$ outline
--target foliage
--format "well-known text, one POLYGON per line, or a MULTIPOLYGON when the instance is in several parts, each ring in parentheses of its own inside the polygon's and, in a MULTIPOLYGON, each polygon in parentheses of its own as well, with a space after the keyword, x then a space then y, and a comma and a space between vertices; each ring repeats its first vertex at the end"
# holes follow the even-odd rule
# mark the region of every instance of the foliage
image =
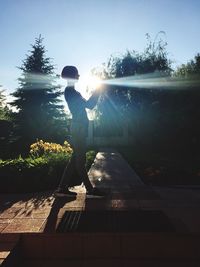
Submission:
POLYGON ((19 88, 12 94, 16 99, 10 103, 17 111, 13 114, 14 124, 14 137, 17 141, 21 152, 36 139, 42 139, 58 141, 63 140, 66 136, 66 116, 64 112, 64 108, 61 104, 61 98, 60 100, 61 93, 58 86, 56 84, 56 78, 54 74, 54 67, 51 63, 51 59, 45 56, 46 51, 44 45, 42 44, 43 40, 40 35, 38 39, 37 37, 30 53, 23 62, 21 67, 18 68, 22 71, 22 75, 19 79, 19 88))
POLYGON ((93 163, 97 152, 93 150, 91 150, 87 152, 86 155, 86 169, 89 170, 92 164, 93 163))
POLYGON ((94 74, 99 76, 103 79, 107 79, 123 77, 139 74, 153 73, 154 71, 160 72, 165 75, 170 75, 171 71, 172 71, 171 66, 172 61, 168 59, 168 53, 166 49, 167 43, 161 38, 161 34, 166 34, 162 31, 156 35, 155 40, 152 40, 150 35, 146 34, 147 41, 147 45, 142 53, 136 52, 138 51, 132 50, 133 51, 128 50, 120 56, 115 56, 111 55, 107 63, 104 63, 101 67, 91 70, 94 74))
POLYGON ((63 145, 62 145, 55 143, 44 142, 43 140, 40 140, 35 143, 33 143, 30 147, 30 152, 31 156, 36 157, 42 156, 45 155, 49 155, 52 153, 63 153, 70 154, 72 153, 72 149, 67 141, 65 141, 63 145))
MULTIPOLYGON (((199 105, 200 93, 199 79, 200 61, 199 53, 187 66, 183 79, 173 78, 171 70, 171 62, 168 58, 168 54, 166 48, 166 43, 161 40, 155 43, 149 39, 147 46, 143 53, 132 52, 128 51, 122 57, 112 57, 108 64, 104 66, 103 77, 111 79, 104 83, 104 89, 98 107, 96 135, 119 136, 122 134, 124 125, 128 126, 129 137, 131 137, 134 144, 136 143, 150 151, 154 149, 160 152, 172 150, 179 151, 183 154, 187 153, 197 155, 200 148, 200 128, 199 123, 200 109, 199 105), (169 87, 163 87, 161 82, 159 86, 158 85, 161 80, 168 81, 169 87), (147 78, 147 84, 152 86, 146 88, 141 85, 147 78), (177 82, 172 89, 170 81, 177 82), (131 78, 135 83, 127 83, 131 78), (154 88, 154 81, 158 82, 154 88), (180 87, 184 84, 184 88, 180 87), (189 80, 184 79, 189 77, 189 80)), ((179 72, 174 72, 177 77, 179 72)))
MULTIPOLYGON (((0 120, 10 120, 10 113, 11 113, 6 103, 6 101, 5 90, 0 90, 0 120)), ((0 87, 2 87, 1 85, 0 87)))
POLYGON ((157 152, 155 151, 155 147, 150 150, 145 149, 137 144, 134 146, 124 147, 120 149, 120 152, 130 165, 136 172, 146 185, 147 184, 156 186, 189 185, 200 185, 200 173, 199 156, 195 157, 193 153, 184 153, 181 151, 174 152, 173 146, 167 148, 171 151, 170 155, 165 153, 157 152))
MULTIPOLYGON (((53 152, 47 151, 40 155, 36 156, 36 154, 30 156, 26 158, 19 157, 15 159, 5 160, 0 160, 0 188, 1 192, 11 192, 15 193, 24 192, 31 192, 45 190, 52 190, 56 188, 61 178, 64 169, 71 156, 71 148, 69 148, 68 144, 64 144, 61 150, 59 144, 53 144, 53 146, 58 145, 53 152)), ((96 153, 95 151, 88 151, 86 155, 87 162, 86 164, 86 168, 89 169, 94 160, 96 153)), ((44 148, 46 142, 43 142, 43 146, 44 148)))
POLYGON ((10 151, 9 150, 9 143, 10 137, 12 130, 12 122, 11 117, 12 119, 12 113, 7 104, 6 103, 6 99, 5 90, 0 90, 0 149, 0 157, 5 158, 9 155, 10 151))
POLYGON ((200 78, 200 55, 198 52, 197 54, 194 58, 188 62, 189 63, 183 64, 179 67, 177 69, 174 74, 175 77, 189 78, 194 79, 200 78))
POLYGON ((11 160, 1 161, 0 164, 1 175, 0 176, 1 192, 29 192, 45 190, 49 190, 55 188, 59 182, 63 170, 69 159, 70 154, 58 153, 53 153, 48 156, 43 156, 35 158, 30 157, 26 158, 19 157, 19 158, 11 160))
POLYGON ((0 90, 0 119, 4 119, 5 117, 5 112, 4 107, 5 99, 4 90, 0 90))
POLYGON ((135 51, 128 51, 120 57, 115 57, 111 56, 106 66, 106 63, 100 75, 101 76, 108 79, 107 83, 105 82, 102 96, 97 109, 97 122, 99 126, 98 130, 100 133, 100 128, 109 135, 121 135, 125 123, 126 124, 135 124, 139 117, 143 118, 144 109, 147 102, 153 103, 158 100, 156 98, 156 93, 153 95, 149 94, 150 90, 143 88, 134 84, 127 83, 128 79, 134 79, 134 78, 140 82, 147 78, 151 80, 152 75, 154 79, 160 79, 171 74, 172 71, 171 66, 172 62, 168 59, 167 44, 161 37, 162 32, 159 32, 153 41, 147 33, 147 43, 146 47, 142 53, 139 53, 135 51))

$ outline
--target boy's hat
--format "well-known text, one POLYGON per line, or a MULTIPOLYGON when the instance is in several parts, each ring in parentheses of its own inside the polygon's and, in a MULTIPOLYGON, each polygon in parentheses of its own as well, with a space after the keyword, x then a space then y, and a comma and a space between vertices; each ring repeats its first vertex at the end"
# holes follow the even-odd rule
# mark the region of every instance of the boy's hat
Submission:
POLYGON ((79 76, 77 68, 74 66, 65 66, 62 71, 61 73, 61 77, 64 78, 69 78, 73 79, 77 77, 77 75, 79 76))

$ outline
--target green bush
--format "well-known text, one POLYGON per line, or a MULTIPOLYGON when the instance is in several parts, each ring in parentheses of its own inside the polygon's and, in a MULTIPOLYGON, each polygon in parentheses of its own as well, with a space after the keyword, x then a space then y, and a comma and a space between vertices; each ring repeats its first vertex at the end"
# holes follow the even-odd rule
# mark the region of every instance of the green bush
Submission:
POLYGON ((54 188, 58 183, 62 172, 69 159, 70 155, 64 154, 58 153, 60 154, 53 154, 50 156, 43 156, 36 158, 29 157, 24 159, 20 157, 17 159, 2 161, 0 161, 0 184, 1 192, 20 192, 35 191, 46 190, 54 188))
POLYGON ((89 170, 92 164, 93 163, 97 152, 93 150, 91 150, 87 152, 86 155, 86 169, 89 170))
MULTIPOLYGON (((16 159, 6 160, 0 160, 0 192, 8 193, 25 192, 31 192, 55 189, 59 182, 64 169, 68 162, 71 156, 71 153, 60 152, 58 153, 45 154, 38 157, 32 157, 24 158, 20 157, 16 159)), ((90 150, 87 154, 87 162, 86 166, 88 170, 94 160, 96 152, 90 150)))

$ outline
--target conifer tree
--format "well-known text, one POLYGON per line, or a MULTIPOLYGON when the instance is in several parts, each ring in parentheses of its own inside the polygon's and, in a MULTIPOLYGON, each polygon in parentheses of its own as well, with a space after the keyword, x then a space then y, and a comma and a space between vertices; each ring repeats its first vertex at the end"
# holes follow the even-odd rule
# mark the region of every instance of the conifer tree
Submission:
MULTIPOLYGON (((4 90, 0 90, 0 119, 4 118, 5 113, 4 108, 5 99, 4 90)), ((0 87, 2 87, 1 84, 0 87)))
POLYGON ((1 89, 2 87, 0 84, 0 120, 9 120, 10 118, 10 111, 6 103, 6 99, 5 90, 3 89, 1 89))
POLYGON ((40 35, 39 38, 36 38, 31 50, 19 69, 22 70, 22 76, 18 79, 19 83, 19 88, 12 94, 16 99, 10 104, 17 110, 14 115, 14 136, 23 151, 26 147, 28 149, 30 144, 38 139, 53 141, 58 141, 63 138, 65 138, 65 124, 66 116, 64 112, 64 108, 59 97, 61 96, 60 87, 56 83, 56 76, 54 72, 54 67, 51 63, 51 59, 45 55, 46 51, 43 44, 43 40, 40 35))

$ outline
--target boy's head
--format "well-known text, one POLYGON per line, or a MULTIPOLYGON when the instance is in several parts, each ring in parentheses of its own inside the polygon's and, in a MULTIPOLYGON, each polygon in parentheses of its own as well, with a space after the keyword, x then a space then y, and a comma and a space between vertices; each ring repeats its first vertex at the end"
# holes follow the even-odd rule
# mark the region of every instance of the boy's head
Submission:
POLYGON ((74 80, 78 80, 80 75, 79 76, 78 71, 76 67, 74 66, 65 66, 62 71, 61 73, 61 77, 65 79, 69 79, 70 81, 70 79, 74 80))

